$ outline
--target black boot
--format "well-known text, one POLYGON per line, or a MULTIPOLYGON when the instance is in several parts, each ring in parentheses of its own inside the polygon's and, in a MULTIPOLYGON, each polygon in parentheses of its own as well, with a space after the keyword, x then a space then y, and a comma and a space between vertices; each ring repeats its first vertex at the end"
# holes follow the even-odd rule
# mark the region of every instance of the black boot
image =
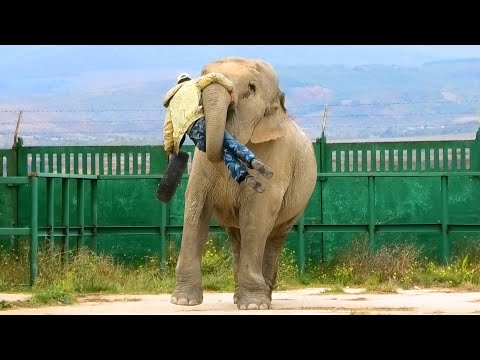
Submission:
POLYGON ((166 203, 170 202, 176 191, 181 180, 183 174, 187 168, 189 156, 188 153, 180 151, 177 155, 173 154, 171 158, 167 168, 160 182, 156 192, 156 196, 158 200, 166 203))

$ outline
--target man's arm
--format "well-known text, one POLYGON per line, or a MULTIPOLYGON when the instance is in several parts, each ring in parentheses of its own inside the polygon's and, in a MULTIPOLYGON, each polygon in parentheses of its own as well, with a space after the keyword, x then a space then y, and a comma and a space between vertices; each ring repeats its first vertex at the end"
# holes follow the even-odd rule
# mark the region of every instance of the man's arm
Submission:
POLYGON ((225 87, 228 92, 231 93, 233 92, 233 84, 230 79, 229 79, 224 75, 220 73, 209 73, 197 79, 196 80, 197 87, 202 91, 204 88, 213 83, 217 83, 225 87))
POLYGON ((169 90, 166 95, 163 102, 164 107, 168 107, 169 103, 171 99, 180 88, 180 87, 184 85, 184 83, 180 83, 182 84, 178 84, 169 90))
POLYGON ((164 123, 164 148, 165 150, 169 155, 173 153, 173 149, 174 145, 173 140, 173 124, 167 108, 167 112, 164 123))

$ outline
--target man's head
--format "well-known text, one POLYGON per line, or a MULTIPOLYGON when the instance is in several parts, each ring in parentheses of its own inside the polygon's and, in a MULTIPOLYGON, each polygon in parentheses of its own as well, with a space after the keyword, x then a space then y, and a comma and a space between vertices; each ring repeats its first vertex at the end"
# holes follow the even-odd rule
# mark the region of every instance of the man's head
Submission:
POLYGON ((177 84, 179 84, 185 81, 191 80, 191 78, 189 74, 185 72, 180 74, 177 77, 177 84))

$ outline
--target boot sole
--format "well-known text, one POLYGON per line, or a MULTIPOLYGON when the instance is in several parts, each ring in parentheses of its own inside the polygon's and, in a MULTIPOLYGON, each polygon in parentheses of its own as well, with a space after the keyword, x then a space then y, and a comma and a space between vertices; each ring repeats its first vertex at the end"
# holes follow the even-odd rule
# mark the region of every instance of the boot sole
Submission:
POLYGON ((258 160, 254 160, 252 163, 252 168, 256 170, 267 179, 271 179, 273 175, 273 172, 265 165, 259 161, 258 160))
POLYGON ((253 177, 247 177, 246 182, 249 186, 253 188, 256 192, 261 193, 263 193, 266 189, 264 185, 259 182, 253 177))

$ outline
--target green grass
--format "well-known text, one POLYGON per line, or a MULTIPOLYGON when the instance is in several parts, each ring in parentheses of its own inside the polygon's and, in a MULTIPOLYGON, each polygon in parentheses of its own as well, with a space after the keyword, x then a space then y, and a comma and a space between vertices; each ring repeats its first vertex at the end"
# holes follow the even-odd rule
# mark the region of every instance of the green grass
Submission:
POLYGON ((38 292, 34 293, 30 301, 34 304, 44 305, 51 304, 57 304, 66 305, 74 303, 75 301, 74 295, 66 290, 59 287, 51 286, 44 289, 40 289, 38 292))
MULTIPOLYGON (((284 248, 280 257, 276 291, 309 287, 325 287, 330 292, 340 292, 347 287, 361 287, 370 292, 393 292, 400 288, 407 289, 415 287, 443 287, 476 290, 480 290, 480 243, 469 243, 457 248, 449 264, 444 266, 422 257, 421 251, 412 244, 407 243, 384 246, 372 253, 366 240, 358 240, 335 256, 333 260, 324 264, 307 264, 306 273, 301 279, 298 275, 296 259, 293 253, 284 248)), ((175 283, 175 267, 178 254, 173 247, 169 249, 169 256, 165 265, 162 265, 157 257, 146 257, 141 264, 131 265, 116 262, 111 256, 104 254, 95 254, 86 248, 72 255, 67 268, 62 266, 60 250, 42 245, 39 250, 39 279, 33 287, 27 286, 29 277, 28 248, 24 246, 15 254, 0 248, 0 292, 27 292, 33 294, 29 301, 17 302, 0 301, 0 310, 7 309, 18 306, 66 305, 74 303, 79 295, 107 293, 149 294, 172 293, 175 283)), ((202 260, 203 287, 207 291, 234 292, 233 258, 229 243, 223 243, 210 239, 207 243, 202 260)))
POLYGON ((334 293, 332 294, 342 293, 344 292, 344 288, 341 286, 335 285, 337 286, 331 287, 326 288, 324 292, 327 293, 334 293))
POLYGON ((4 310, 9 309, 13 307, 13 303, 9 301, 4 300, 0 300, 0 310, 4 310))
POLYGON ((210 239, 207 243, 202 259, 202 281, 204 290, 209 291, 215 291, 219 292, 234 291, 233 260, 233 256, 228 243, 220 244, 210 239))

